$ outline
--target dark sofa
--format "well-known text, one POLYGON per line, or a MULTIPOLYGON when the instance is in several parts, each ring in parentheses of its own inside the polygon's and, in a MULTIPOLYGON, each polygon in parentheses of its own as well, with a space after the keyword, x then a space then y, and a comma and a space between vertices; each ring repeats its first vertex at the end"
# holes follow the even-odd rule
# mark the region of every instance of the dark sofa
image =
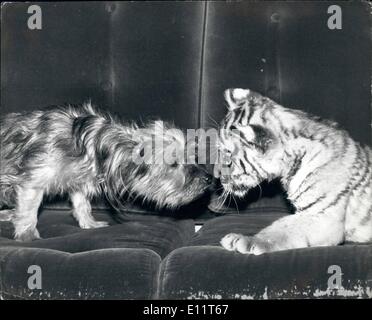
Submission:
MULTIPOLYGON (((43 23, 42 30, 29 30, 26 23, 28 3, 4 3, 1 12, 1 113, 32 110, 42 106, 67 102, 79 103, 89 98, 96 104, 130 119, 160 118, 173 121, 182 128, 211 127, 224 116, 225 108, 222 93, 225 88, 235 87, 250 88, 267 95, 286 106, 293 106, 339 122, 358 141, 371 145, 371 7, 367 2, 337 3, 342 9, 343 30, 329 30, 327 24, 329 3, 269 2, 207 2, 41 3, 43 23)), ((219 246, 219 241, 226 233, 237 232, 252 235, 278 218, 291 213, 279 184, 275 182, 261 186, 263 190, 253 190, 245 202, 217 208, 205 198, 174 213, 156 213, 147 208, 128 203, 127 216, 117 216, 100 200, 94 207, 94 216, 110 222, 110 227, 91 230, 81 230, 71 215, 67 201, 46 201, 40 213, 38 228, 43 239, 27 243, 12 241, 13 226, 8 222, 0 222, 0 297, 6 299, 165 299, 211 298, 250 299, 348 297, 372 298, 372 244, 346 244, 335 247, 308 248, 251 256, 226 251, 219 246), (27 269, 32 265, 40 266, 42 273, 42 289, 29 289, 27 284, 30 274, 27 269), (342 269, 342 288, 329 289, 329 267, 335 265, 342 269), (196 232, 195 226, 203 227, 196 232)))

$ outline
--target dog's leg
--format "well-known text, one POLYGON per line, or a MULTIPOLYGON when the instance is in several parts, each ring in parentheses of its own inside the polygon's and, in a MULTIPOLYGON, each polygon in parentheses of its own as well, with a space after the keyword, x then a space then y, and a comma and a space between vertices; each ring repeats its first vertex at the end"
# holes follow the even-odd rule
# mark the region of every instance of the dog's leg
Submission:
POLYGON ((73 209, 73 215, 78 222, 81 228, 86 229, 104 227, 108 226, 108 223, 104 221, 96 221, 91 213, 91 207, 89 199, 81 192, 75 192, 69 195, 72 203, 73 209))
POLYGON ((17 200, 16 207, 14 213, 14 220, 13 220, 15 231, 15 239, 21 241, 30 241, 41 238, 37 229, 36 230, 38 210, 42 201, 43 195, 43 189, 26 188, 24 187, 17 190, 17 200))

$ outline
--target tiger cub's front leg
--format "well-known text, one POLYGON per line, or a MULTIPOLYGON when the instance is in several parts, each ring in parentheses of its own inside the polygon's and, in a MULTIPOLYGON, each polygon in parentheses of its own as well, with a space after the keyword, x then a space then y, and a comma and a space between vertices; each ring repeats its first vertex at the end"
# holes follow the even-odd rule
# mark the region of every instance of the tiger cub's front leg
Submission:
POLYGON ((335 215, 325 214, 296 213, 297 214, 281 218, 255 235, 251 237, 233 233, 228 234, 221 240, 221 244, 226 250, 235 251, 245 254, 250 254, 259 255, 263 253, 291 249, 318 246, 330 246, 340 244, 344 239, 344 222, 335 215))

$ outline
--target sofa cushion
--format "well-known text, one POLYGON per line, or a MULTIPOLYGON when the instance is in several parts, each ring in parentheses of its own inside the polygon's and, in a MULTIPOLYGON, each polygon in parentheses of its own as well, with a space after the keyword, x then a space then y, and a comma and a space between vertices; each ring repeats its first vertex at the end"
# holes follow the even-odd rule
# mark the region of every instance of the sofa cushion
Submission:
POLYGON ((220 247, 214 246, 195 246, 180 248, 174 251, 162 262, 159 289, 161 299, 263 299, 286 298, 372 298, 372 244, 367 245, 348 245, 332 247, 317 247, 283 251, 256 256, 248 255, 227 251, 220 247), (340 268, 342 274, 341 283, 342 287, 338 289, 332 289, 328 287, 328 282, 331 275, 328 271, 330 266, 335 266, 340 268))
POLYGON ((97 220, 107 221, 110 223, 110 227, 84 230, 79 227, 76 221, 71 215, 69 211, 61 211, 43 210, 39 217, 38 225, 38 229, 43 239, 30 242, 20 242, 12 240, 14 231, 13 226, 10 222, 0 222, 0 246, 6 246, 27 248, 47 248, 72 253, 82 252, 100 249, 111 248, 143 248, 152 250, 163 257, 176 248, 181 247, 190 240, 194 233, 194 223, 191 219, 178 220, 170 217, 148 216, 140 216, 133 215, 124 222, 118 225, 108 211, 95 211, 94 215, 97 220))
MULTIPOLYGON (((107 201, 101 197, 92 199, 91 204, 92 208, 97 212, 103 211, 107 212, 111 211, 114 215, 115 219, 120 221, 123 216, 129 216, 138 217, 138 215, 153 216, 164 216, 180 218, 198 218, 206 214, 211 214, 215 216, 208 208, 211 200, 211 194, 207 192, 199 198, 188 204, 172 210, 165 208, 157 208, 155 202, 145 202, 140 198, 133 200, 123 201, 122 205, 123 209, 122 213, 115 212, 107 201)), ((57 196, 55 197, 46 197, 43 202, 42 208, 51 211, 59 210, 66 211, 71 210, 71 204, 67 197, 61 197, 57 196)))
POLYGON ((212 219, 206 222, 198 232, 194 234, 187 247, 177 249, 169 254, 162 262, 159 288, 160 298, 169 299, 183 299, 187 298, 204 299, 219 298, 236 299, 307 298, 328 297, 372 297, 372 244, 355 245, 350 243, 341 246, 308 248, 269 253, 258 256, 248 255, 228 251, 222 248, 219 243, 223 236, 231 232, 240 233, 250 236, 255 234, 265 227, 286 214, 280 211, 271 212, 259 212, 242 215, 238 214, 230 214, 212 219), (327 273, 328 268, 333 265, 340 266, 342 274, 342 288, 338 290, 327 290, 328 280, 331 275, 327 273))
POLYGON ((255 234, 276 220, 286 215, 285 213, 278 211, 272 211, 270 212, 257 212, 244 215, 238 214, 230 214, 212 219, 206 221, 199 231, 195 233, 187 245, 219 245, 220 240, 228 233, 240 233, 251 236, 255 234))
POLYGON ((28 248, 0 247, 0 299, 114 299, 146 299, 153 298, 156 293, 160 259, 159 255, 149 249, 106 249, 72 254, 48 249, 28 248), (40 267, 41 273, 41 289, 29 289, 28 280, 36 272, 29 269, 30 265, 40 267))

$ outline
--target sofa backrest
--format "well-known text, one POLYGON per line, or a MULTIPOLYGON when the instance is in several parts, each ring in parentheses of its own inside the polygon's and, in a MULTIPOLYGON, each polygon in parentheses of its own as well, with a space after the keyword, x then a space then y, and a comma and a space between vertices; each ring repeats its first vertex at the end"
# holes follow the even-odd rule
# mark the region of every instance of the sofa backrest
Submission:
POLYGON ((338 122, 358 141, 371 145, 371 22, 370 7, 367 2, 337 3, 342 9, 342 30, 330 30, 327 25, 329 3, 308 2, 126 2, 90 3, 86 2, 60 3, 38 3, 42 10, 42 30, 29 30, 27 24, 29 3, 5 3, 2 8, 1 29, 1 112, 31 110, 47 105, 67 102, 79 103, 89 98, 95 103, 130 119, 160 118, 173 121, 183 128, 211 127, 222 119, 226 110, 223 95, 224 89, 232 87, 250 88, 266 95, 286 106, 299 108, 338 122))

